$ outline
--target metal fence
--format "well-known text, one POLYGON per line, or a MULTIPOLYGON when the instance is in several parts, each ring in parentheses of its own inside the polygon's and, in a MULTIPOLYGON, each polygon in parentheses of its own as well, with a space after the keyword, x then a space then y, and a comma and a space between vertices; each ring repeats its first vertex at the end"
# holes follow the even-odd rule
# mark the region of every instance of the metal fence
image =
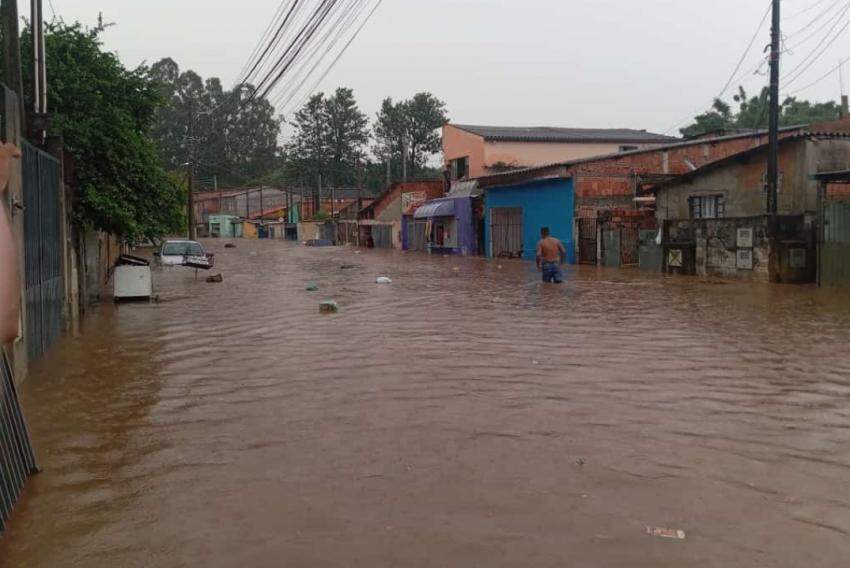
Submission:
POLYGON ((820 283, 825 286, 850 287, 850 202, 839 200, 825 199, 822 208, 822 228, 819 259, 820 283))
POLYGON ((26 338, 29 357, 33 359, 42 356, 61 334, 63 299, 61 192, 61 167, 56 159, 23 140, 22 148, 25 258, 26 338))
POLYGON ((7 521, 15 504, 18 500, 29 476, 38 471, 29 435, 18 400, 11 369, 4 352, 0 351, 0 531, 4 530, 7 521))
POLYGON ((521 208, 492 208, 490 213, 491 257, 496 258, 521 258, 523 254, 523 213, 521 208))

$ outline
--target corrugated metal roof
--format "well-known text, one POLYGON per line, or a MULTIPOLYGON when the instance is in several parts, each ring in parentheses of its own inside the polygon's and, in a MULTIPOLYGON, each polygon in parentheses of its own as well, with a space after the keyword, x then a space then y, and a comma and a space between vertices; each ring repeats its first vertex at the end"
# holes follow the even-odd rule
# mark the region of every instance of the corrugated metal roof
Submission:
POLYGON ((514 127, 449 124, 459 129, 474 134, 491 141, 526 141, 549 142, 605 142, 628 143, 668 143, 682 140, 678 138, 649 132, 645 130, 625 129, 568 128, 554 127, 514 127))

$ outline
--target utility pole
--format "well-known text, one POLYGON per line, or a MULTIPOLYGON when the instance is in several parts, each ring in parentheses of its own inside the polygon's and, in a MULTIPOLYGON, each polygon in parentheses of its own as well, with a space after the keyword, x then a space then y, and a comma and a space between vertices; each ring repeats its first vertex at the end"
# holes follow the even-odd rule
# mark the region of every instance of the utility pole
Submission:
POLYGON ((780 87, 781 28, 780 6, 781 0, 772 0, 772 33, 770 53, 770 97, 769 120, 769 149, 767 179, 767 213, 774 218, 778 210, 779 156, 779 121, 780 105, 779 101, 780 87))
POLYGON ((0 4, 0 16, 4 40, 4 67, 6 80, 10 88, 15 94, 18 100, 20 122, 19 126, 21 134, 26 132, 26 117, 23 88, 21 61, 19 20, 17 0, 3 0, 0 4))
POLYGON ((391 160, 388 155, 387 159, 386 168, 386 186, 388 190, 391 187, 392 183, 392 177, 391 160))
POLYGON ((321 203, 322 181, 322 176, 320 172, 317 177, 317 191, 314 195, 314 205, 313 218, 317 215, 321 209, 321 203))
POLYGON ((408 179, 408 145, 407 138, 405 135, 402 140, 402 181, 407 183, 408 179))
POLYGON ((195 157, 194 125, 195 119, 195 113, 194 108, 190 108, 187 143, 188 155, 187 167, 188 207, 187 215, 188 219, 188 236, 189 240, 195 240, 197 235, 195 221, 194 198, 194 179, 195 157))

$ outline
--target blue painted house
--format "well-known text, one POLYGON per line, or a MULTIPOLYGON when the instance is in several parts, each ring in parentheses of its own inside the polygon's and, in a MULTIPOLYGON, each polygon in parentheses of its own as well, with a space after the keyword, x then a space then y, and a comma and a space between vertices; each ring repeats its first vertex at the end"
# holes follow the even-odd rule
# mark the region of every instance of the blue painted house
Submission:
POLYGON ((562 241, 567 251, 568 263, 575 263, 574 226, 574 183, 572 178, 548 178, 488 187, 485 193, 485 230, 486 256, 493 258, 521 258, 534 261, 536 254, 536 247, 542 227, 549 227, 552 235, 562 241))

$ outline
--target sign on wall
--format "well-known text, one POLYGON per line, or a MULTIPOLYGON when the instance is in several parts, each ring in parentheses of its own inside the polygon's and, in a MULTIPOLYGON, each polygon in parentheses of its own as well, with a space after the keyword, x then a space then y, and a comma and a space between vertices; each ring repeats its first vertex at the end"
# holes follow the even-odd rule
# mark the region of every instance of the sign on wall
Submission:
POLYGON ((414 213, 418 207, 427 201, 427 193, 424 191, 415 191, 413 192, 409 192, 403 193, 401 198, 402 204, 402 211, 404 215, 410 215, 414 213))
POLYGON ((749 270, 753 270, 753 253, 752 249, 738 249, 737 254, 737 260, 736 264, 738 269, 749 270))
POLYGON ((751 228, 738 228, 737 233, 737 248, 753 248, 753 239, 754 230, 751 228))

